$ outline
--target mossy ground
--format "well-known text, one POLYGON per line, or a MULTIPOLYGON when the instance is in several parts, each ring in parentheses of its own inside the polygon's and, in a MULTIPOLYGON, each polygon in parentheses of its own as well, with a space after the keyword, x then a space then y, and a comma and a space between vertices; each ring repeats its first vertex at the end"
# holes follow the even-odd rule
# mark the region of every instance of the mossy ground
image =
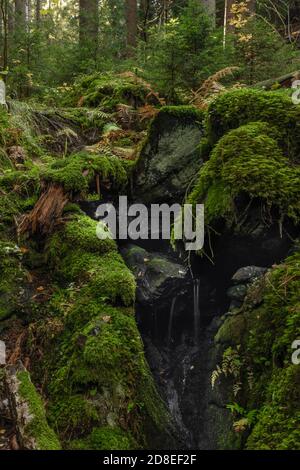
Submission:
POLYGON ((235 415, 235 420, 243 419, 243 427, 236 432, 241 433, 243 447, 252 450, 299 450, 300 434, 300 372, 299 365, 293 364, 292 359, 293 350, 292 345, 295 340, 300 337, 300 308, 299 299, 300 257, 299 252, 293 255, 280 265, 273 268, 262 280, 258 281, 250 288, 244 304, 239 314, 227 319, 218 334, 216 340, 220 342, 224 341, 232 346, 224 353, 232 356, 235 352, 235 377, 232 382, 239 381, 239 391, 236 397, 231 397, 235 403, 232 408, 235 415), (233 335, 228 334, 232 326, 232 322, 239 319, 237 334, 233 335))

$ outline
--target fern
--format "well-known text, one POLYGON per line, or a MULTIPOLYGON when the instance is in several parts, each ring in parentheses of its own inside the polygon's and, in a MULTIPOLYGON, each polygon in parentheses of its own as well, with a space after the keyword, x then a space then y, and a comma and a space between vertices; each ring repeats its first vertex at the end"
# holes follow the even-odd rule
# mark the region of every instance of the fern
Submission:
POLYGON ((206 109, 212 97, 220 93, 225 91, 227 89, 219 82, 224 78, 232 74, 240 68, 233 66, 231 67, 227 67, 217 72, 204 81, 200 88, 195 91, 192 91, 193 96, 189 103, 201 109, 206 109))

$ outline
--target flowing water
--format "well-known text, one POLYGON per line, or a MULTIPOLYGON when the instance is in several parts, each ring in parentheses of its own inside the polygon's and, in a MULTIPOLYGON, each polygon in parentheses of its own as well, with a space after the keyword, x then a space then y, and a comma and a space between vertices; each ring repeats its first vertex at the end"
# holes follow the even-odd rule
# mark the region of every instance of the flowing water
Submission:
POLYGON ((201 321, 200 314, 200 304, 199 306, 200 300, 200 281, 201 280, 198 279, 194 280, 194 338, 195 344, 197 344, 199 340, 200 324, 200 319, 201 321))
POLYGON ((172 339, 172 331, 174 318, 175 310, 176 303, 177 297, 174 297, 172 300, 170 312, 168 330, 167 341, 168 347, 170 347, 172 339))

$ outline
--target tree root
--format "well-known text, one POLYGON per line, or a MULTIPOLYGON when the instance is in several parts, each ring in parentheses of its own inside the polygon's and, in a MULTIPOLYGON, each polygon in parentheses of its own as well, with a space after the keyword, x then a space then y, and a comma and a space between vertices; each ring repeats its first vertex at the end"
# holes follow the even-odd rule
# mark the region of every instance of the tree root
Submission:
POLYGON ((52 232, 55 226, 59 223, 65 206, 69 201, 69 197, 62 186, 55 184, 50 184, 42 194, 35 206, 30 213, 24 216, 18 226, 18 235, 33 235, 38 234, 44 236, 52 232))

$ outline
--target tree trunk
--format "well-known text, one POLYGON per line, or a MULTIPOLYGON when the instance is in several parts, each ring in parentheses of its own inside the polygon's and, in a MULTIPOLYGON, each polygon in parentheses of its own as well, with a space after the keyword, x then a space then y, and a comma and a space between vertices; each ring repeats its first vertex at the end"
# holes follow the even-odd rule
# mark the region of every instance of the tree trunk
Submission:
POLYGON ((9 1, 8 8, 8 33, 10 37, 13 34, 14 30, 14 7, 12 3, 10 2, 9 1))
POLYGON ((250 13, 255 13, 256 5, 256 0, 248 0, 248 4, 247 6, 250 13))
POLYGON ((96 54, 98 46, 99 17, 99 0, 79 0, 79 37, 80 45, 85 51, 89 51, 92 53, 89 55, 96 57, 96 54))
POLYGON ((133 53, 137 43, 137 0, 126 0, 126 14, 127 36, 127 55, 131 57, 133 53))
POLYGON ((232 7, 235 2, 235 0, 225 0, 224 19, 224 34, 223 41, 224 49, 226 46, 226 42, 228 33, 233 33, 234 31, 234 27, 231 23, 232 18, 233 20, 232 7))
POLYGON ((8 66, 8 0, 1 0, 0 4, 1 12, 1 16, 3 28, 3 35, 2 62, 2 66, 3 70, 6 70, 8 66))
POLYGON ((215 26, 216 22, 216 0, 202 0, 203 3, 207 10, 208 13, 212 18, 215 26))
POLYGON ((41 15, 41 0, 36 0, 35 7, 35 18, 37 26, 40 27, 41 15))
POLYGON ((148 34, 148 23, 150 11, 150 1, 152 0, 141 0, 140 6, 141 30, 141 35, 144 41, 147 42, 148 34))
POLYGON ((18 28, 23 27, 25 28, 26 20, 26 0, 15 0, 15 22, 18 27, 18 28))

